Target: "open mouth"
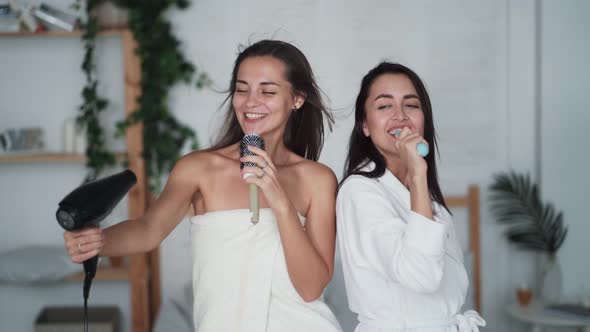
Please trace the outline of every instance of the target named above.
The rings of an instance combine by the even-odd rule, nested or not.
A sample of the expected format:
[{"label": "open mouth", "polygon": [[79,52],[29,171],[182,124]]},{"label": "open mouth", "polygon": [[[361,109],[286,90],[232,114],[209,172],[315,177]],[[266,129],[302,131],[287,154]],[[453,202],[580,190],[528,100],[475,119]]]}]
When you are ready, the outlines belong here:
[{"label": "open mouth", "polygon": [[400,135],[401,131],[401,129],[393,129],[387,132],[389,133],[387,134],[391,134],[390,135],[395,137],[396,138]]},{"label": "open mouth", "polygon": [[251,120],[258,120],[263,118],[267,116],[267,114],[255,113],[244,113],[246,119]]}]

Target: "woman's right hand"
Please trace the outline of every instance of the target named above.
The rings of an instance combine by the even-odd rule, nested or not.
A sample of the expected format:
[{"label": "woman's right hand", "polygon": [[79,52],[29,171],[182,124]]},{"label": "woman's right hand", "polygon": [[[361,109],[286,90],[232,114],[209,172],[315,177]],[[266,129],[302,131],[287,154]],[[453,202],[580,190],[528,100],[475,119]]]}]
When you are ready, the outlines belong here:
[{"label": "woman's right hand", "polygon": [[432,200],[431,200],[428,186],[427,171],[428,166],[425,159],[421,157],[417,150],[417,144],[422,142],[427,144],[426,140],[419,134],[409,128],[404,127],[395,143],[400,154],[400,158],[407,168],[406,178],[402,180],[410,192],[411,210],[431,220],[434,220],[432,209]]},{"label": "woman's right hand", "polygon": [[420,135],[405,126],[395,140],[395,145],[400,155],[400,157],[406,166],[408,171],[408,176],[425,175],[427,168],[427,164],[424,158],[419,155],[417,148],[418,143],[427,143],[425,139]]},{"label": "woman's right hand", "polygon": [[74,231],[65,231],[64,234],[65,246],[68,253],[74,263],[81,263],[90,258],[98,255],[104,244],[104,236],[102,230],[98,227],[90,227],[82,230]]}]

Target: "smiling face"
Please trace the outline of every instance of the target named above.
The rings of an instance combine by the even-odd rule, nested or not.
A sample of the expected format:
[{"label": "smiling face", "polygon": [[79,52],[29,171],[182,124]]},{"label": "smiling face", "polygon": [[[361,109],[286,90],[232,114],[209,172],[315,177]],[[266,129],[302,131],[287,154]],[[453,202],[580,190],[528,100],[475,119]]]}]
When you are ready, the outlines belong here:
[{"label": "smiling face", "polygon": [[262,136],[282,138],[289,116],[294,108],[298,109],[303,103],[303,98],[295,95],[289,81],[285,78],[286,66],[282,61],[270,56],[253,56],[243,60],[238,69],[232,103],[236,117],[244,133],[256,133]]},{"label": "smiling face", "polygon": [[398,156],[393,143],[396,138],[395,131],[407,127],[413,132],[424,135],[424,116],[420,99],[412,82],[405,74],[383,74],[375,79],[371,86],[366,100],[364,105],[365,113],[365,118],[362,129],[365,136],[370,138],[373,143],[383,156],[387,157]]}]

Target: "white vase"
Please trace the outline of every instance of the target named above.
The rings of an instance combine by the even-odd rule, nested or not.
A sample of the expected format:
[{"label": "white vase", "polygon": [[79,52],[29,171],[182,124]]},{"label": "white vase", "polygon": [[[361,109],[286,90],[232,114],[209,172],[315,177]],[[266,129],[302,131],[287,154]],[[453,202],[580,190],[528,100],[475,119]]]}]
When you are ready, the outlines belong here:
[{"label": "white vase", "polygon": [[542,268],[540,278],[540,291],[541,299],[546,303],[555,303],[559,302],[562,294],[562,273],[561,266],[557,257],[555,254],[544,254],[542,262]]},{"label": "white vase", "polygon": [[120,28],[126,26],[128,21],[128,14],[127,10],[119,7],[110,2],[106,2],[101,4],[95,8],[95,12],[98,22],[99,26],[104,29],[111,28]]}]

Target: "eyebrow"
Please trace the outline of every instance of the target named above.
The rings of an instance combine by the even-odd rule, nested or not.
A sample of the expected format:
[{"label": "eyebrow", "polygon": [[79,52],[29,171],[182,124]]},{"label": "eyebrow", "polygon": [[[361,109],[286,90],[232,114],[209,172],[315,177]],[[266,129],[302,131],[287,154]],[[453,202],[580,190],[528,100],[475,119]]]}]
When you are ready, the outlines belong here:
[{"label": "eyebrow", "polygon": [[[270,85],[279,86],[279,87],[281,86],[277,83],[273,82],[261,82],[260,85],[266,86]],[[248,83],[246,81],[242,80],[236,80],[236,83],[239,83],[248,85]]]},{"label": "eyebrow", "polygon": [[[373,100],[375,101],[378,99],[383,98],[394,99],[393,95],[389,94],[380,94]],[[408,94],[410,95],[406,95],[402,98],[403,100],[407,99],[411,99],[416,98],[414,99],[419,99],[419,97],[417,95],[413,94]]]}]

